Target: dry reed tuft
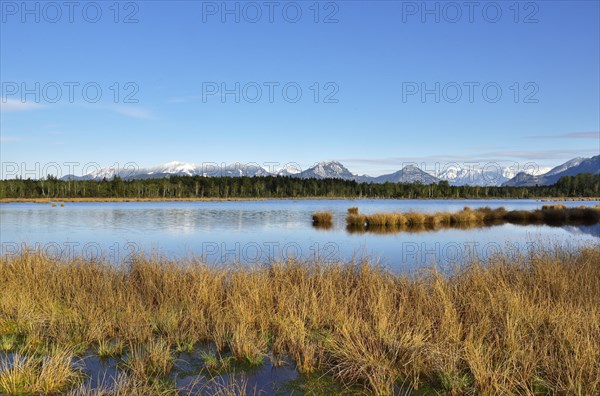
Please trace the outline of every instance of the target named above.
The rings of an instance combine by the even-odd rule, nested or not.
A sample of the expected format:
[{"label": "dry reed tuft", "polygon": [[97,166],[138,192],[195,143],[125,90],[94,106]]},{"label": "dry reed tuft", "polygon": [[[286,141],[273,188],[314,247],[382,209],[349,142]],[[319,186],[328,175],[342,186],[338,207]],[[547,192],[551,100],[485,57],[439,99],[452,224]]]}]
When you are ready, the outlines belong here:
[{"label": "dry reed tuft", "polygon": [[350,209],[349,207],[347,211],[348,215],[357,215],[359,212],[359,208],[357,207],[351,207]]},{"label": "dry reed tuft", "polygon": [[[563,210],[567,209],[566,205],[562,204],[551,204],[547,205],[543,205],[542,207],[542,210]],[[585,207],[584,205],[583,207]]]},{"label": "dry reed tuft", "polygon": [[320,225],[325,226],[330,225],[332,224],[333,216],[331,212],[328,212],[322,211],[320,212],[315,212],[312,216],[313,225]]},{"label": "dry reed tuft", "polygon": [[364,227],[366,224],[367,217],[364,215],[358,214],[348,214],[346,218],[346,222],[348,226],[351,226]]},{"label": "dry reed tuft", "polygon": [[82,372],[73,365],[74,357],[72,351],[55,348],[51,352],[49,356],[39,356],[32,354],[24,354],[16,353],[10,358],[6,355],[0,357],[0,394],[13,395],[42,394],[58,394],[68,390],[77,385],[82,379]]},{"label": "dry reed tuft", "polygon": [[169,373],[173,366],[173,357],[170,346],[165,340],[159,339],[157,340],[152,340],[146,343],[132,345],[129,349],[129,353],[127,357],[125,365],[134,378],[145,380],[150,378],[163,377]]},{"label": "dry reed tuft", "polygon": [[96,386],[92,387],[91,383],[85,384],[71,390],[67,396],[145,396],[149,395],[156,396],[177,396],[182,394],[194,394],[191,392],[183,392],[186,391],[193,391],[194,383],[184,389],[178,389],[166,383],[158,381],[145,381],[137,379],[123,373],[118,373],[116,377],[108,379],[104,379]]}]

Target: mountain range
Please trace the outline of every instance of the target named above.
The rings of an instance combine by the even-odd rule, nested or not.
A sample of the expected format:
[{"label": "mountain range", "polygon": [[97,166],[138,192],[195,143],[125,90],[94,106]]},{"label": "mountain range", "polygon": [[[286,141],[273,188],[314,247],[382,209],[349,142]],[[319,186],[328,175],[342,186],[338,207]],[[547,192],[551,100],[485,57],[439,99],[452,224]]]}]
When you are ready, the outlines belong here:
[{"label": "mountain range", "polygon": [[574,176],[581,173],[585,173],[600,174],[600,155],[588,158],[577,157],[549,170],[548,172],[538,175],[533,175],[522,172],[518,173],[515,177],[503,183],[502,186],[525,186],[548,185],[555,184],[562,176]]},{"label": "mountain range", "polygon": [[111,179],[118,176],[125,180],[139,179],[163,178],[172,176],[241,177],[280,176],[321,179],[332,178],[372,183],[401,182],[407,183],[418,182],[425,184],[447,181],[452,185],[509,186],[553,185],[561,176],[571,176],[581,173],[600,173],[600,156],[590,158],[575,158],[549,170],[545,168],[529,173],[522,172],[516,173],[512,167],[495,167],[481,169],[455,166],[451,166],[439,171],[434,175],[424,171],[414,165],[407,165],[395,172],[375,177],[354,174],[339,161],[322,161],[303,171],[296,164],[289,164],[282,168],[274,169],[270,171],[257,164],[235,164],[229,165],[212,163],[200,165],[182,162],[172,162],[148,168],[116,170],[112,168],[99,170],[80,177],[69,175],[61,178],[71,180],[94,180]]}]

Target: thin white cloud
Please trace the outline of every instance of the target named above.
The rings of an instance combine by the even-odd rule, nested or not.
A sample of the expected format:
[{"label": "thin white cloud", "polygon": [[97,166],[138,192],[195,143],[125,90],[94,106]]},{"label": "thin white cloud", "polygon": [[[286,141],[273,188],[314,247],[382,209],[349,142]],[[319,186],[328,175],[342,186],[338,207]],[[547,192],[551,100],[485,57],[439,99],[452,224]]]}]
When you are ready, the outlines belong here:
[{"label": "thin white cloud", "polygon": [[[149,120],[156,119],[156,116],[148,110],[142,107],[122,104],[111,106],[79,104],[75,104],[74,106],[98,109],[107,110],[111,111],[130,118]],[[9,98],[0,98],[0,112],[4,113],[28,111],[46,107],[38,103],[27,102],[23,102],[20,100]]]},{"label": "thin white cloud", "polygon": [[74,105],[70,105],[82,109],[80,108],[87,109],[96,111],[99,110],[104,111],[108,111],[131,118],[147,120],[151,120],[157,118],[151,111],[143,107],[129,104],[116,104],[112,105],[81,103],[75,103]]},{"label": "thin white cloud", "polygon": [[111,107],[111,111],[112,110],[119,114],[123,115],[127,117],[138,119],[148,120],[157,119],[151,112],[146,109],[139,107],[132,107],[123,105],[119,106]]},{"label": "thin white cloud", "polygon": [[556,135],[539,135],[531,136],[528,138],[535,139],[600,139],[600,131],[593,132],[580,132],[568,133]]},{"label": "thin white cloud", "polygon": [[515,158],[527,160],[538,160],[542,159],[544,160],[563,159],[566,157],[574,157],[590,155],[597,155],[597,149],[566,149],[537,150],[514,150],[500,151],[481,153],[479,155],[484,158],[492,157],[507,158]]},{"label": "thin white cloud", "polygon": [[20,100],[8,98],[0,98],[0,112],[6,113],[11,112],[25,111],[38,109],[45,107],[38,103],[24,102]]},{"label": "thin white cloud", "polygon": [[13,136],[4,135],[0,135],[0,142],[2,143],[15,142],[19,140],[17,137]]},{"label": "thin white cloud", "polygon": [[186,103],[195,102],[200,100],[203,98],[200,96],[185,96],[183,97],[176,97],[168,99],[167,103]]},{"label": "thin white cloud", "polygon": [[475,153],[429,155],[417,157],[413,156],[378,158],[343,158],[339,160],[344,163],[355,164],[360,164],[369,166],[392,167],[401,167],[409,163],[425,164],[464,163],[504,163],[508,162],[537,163],[541,165],[550,165],[558,161],[564,161],[576,157],[584,157],[598,155],[597,149],[589,148],[584,149],[561,149],[539,150],[516,150],[494,151],[483,151]]}]

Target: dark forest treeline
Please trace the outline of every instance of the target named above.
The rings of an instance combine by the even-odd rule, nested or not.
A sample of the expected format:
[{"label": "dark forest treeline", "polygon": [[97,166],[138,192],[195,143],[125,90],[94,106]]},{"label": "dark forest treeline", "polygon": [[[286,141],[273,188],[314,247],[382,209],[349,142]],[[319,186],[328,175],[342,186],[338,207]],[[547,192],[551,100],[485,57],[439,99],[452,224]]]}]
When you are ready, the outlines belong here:
[{"label": "dark forest treeline", "polygon": [[413,199],[424,198],[525,198],[548,197],[600,197],[600,175],[580,174],[572,177],[563,177],[555,185],[534,187],[503,187],[451,186],[445,181],[434,184],[426,185],[419,183],[394,183],[374,184],[338,179],[304,179],[285,177],[234,177],[174,176],[162,179],[124,180],[117,178],[99,181],[90,180],[64,181],[50,177],[44,180],[0,180],[0,198],[11,199],[48,198],[52,199],[69,198],[148,198],[152,199],[187,198],[301,198],[305,197],[392,198]]}]

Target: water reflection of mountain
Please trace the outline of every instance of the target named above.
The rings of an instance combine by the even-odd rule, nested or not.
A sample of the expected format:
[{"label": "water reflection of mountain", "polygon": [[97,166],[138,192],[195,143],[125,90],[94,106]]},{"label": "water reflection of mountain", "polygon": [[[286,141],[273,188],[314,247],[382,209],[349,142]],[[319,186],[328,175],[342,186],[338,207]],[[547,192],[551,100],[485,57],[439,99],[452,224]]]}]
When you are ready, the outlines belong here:
[{"label": "water reflection of mountain", "polygon": [[567,226],[561,227],[571,233],[576,234],[586,234],[591,235],[595,237],[600,238],[600,223],[592,225]]}]

